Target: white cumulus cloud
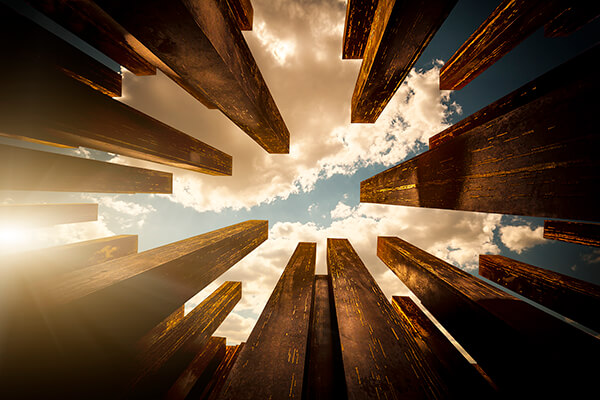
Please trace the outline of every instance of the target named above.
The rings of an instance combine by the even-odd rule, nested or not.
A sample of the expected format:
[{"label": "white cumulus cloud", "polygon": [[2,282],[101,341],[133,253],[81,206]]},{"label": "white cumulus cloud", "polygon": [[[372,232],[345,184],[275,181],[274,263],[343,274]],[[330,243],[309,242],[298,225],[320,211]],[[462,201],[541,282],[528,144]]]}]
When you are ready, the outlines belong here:
[{"label": "white cumulus cloud", "polygon": [[545,243],[543,236],[543,227],[531,228],[529,225],[509,226],[500,227],[500,237],[502,242],[508,249],[520,254],[525,250],[537,245]]}]

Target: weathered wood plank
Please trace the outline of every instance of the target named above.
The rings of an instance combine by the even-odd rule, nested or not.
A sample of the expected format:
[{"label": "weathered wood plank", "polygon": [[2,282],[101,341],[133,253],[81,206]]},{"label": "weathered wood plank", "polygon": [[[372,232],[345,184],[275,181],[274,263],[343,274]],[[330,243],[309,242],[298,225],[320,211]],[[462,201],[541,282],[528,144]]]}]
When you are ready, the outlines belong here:
[{"label": "weathered wood plank", "polygon": [[[7,39],[2,41],[0,45],[1,51],[11,57],[19,57],[23,59],[25,64],[42,64],[47,68],[52,68],[106,95],[113,97],[120,97],[122,79],[121,75],[56,36],[32,21],[14,11],[4,4],[0,4],[0,35],[6,38],[19,38],[11,40]],[[12,74],[5,75],[5,79],[11,79]]]},{"label": "weathered wood plank", "polygon": [[146,46],[184,81],[203,94],[233,122],[270,153],[289,153],[289,133],[276,105],[226,1],[218,0],[191,1],[187,0],[165,0],[149,2],[140,0],[124,2],[117,0],[96,0],[97,4]]},{"label": "weathered wood plank", "polygon": [[250,0],[227,0],[228,3],[238,25],[239,29],[251,31],[253,23],[253,8]]},{"label": "weathered wood plank", "polygon": [[77,192],[121,193],[172,193],[172,173],[146,169],[40,151],[0,144],[0,190],[15,190]]},{"label": "weathered wood plank", "polygon": [[600,333],[600,318],[598,314],[600,307],[600,286],[562,274],[544,269],[499,255],[479,255],[479,274],[484,277],[542,305],[582,324]]},{"label": "weathered wood plank", "polygon": [[[242,295],[242,287],[241,282],[226,282],[171,328],[159,336],[155,335],[143,338],[136,345],[136,366],[135,377],[131,380],[130,397],[141,398],[162,397],[168,393],[174,398],[184,398],[191,390],[199,377],[197,373],[200,366],[198,358],[202,359],[202,354],[211,336],[239,301]],[[225,349],[225,340],[223,337],[222,346],[223,356]]]},{"label": "weathered wood plank", "polygon": [[343,367],[349,399],[396,398],[447,398],[451,396],[446,385],[434,369],[427,363],[413,338],[403,329],[393,308],[347,239],[328,239],[327,252],[328,273],[330,277],[342,351]]},{"label": "weathered wood plank", "polygon": [[[466,350],[498,386],[502,396],[547,396],[566,395],[575,390],[580,396],[590,391],[595,384],[594,375],[587,366],[598,358],[600,343],[597,339],[502,291],[396,237],[379,237],[377,254],[382,261],[399,277],[433,315]],[[546,382],[554,382],[549,387]]]},{"label": "weathered wood plank", "polygon": [[168,332],[174,328],[178,323],[182,321],[185,316],[185,305],[183,305],[177,309],[153,328],[138,341],[138,343],[154,343],[159,341],[163,337],[168,334]]},{"label": "weathered wood plank", "polygon": [[200,400],[214,400],[218,399],[226,380],[244,345],[244,342],[239,345],[229,346],[226,347],[226,353],[223,359],[213,374],[209,382],[206,386],[201,395],[194,396],[195,399]]},{"label": "weathered wood plank", "polygon": [[264,309],[228,377],[219,399],[265,399],[300,398],[304,379],[305,359],[307,348],[315,266],[316,256],[316,243],[301,243],[297,246]]},{"label": "weathered wood plank", "polygon": [[412,67],[431,40],[456,3],[456,0],[436,0],[432,1],[418,0],[409,1],[395,0],[380,0],[371,27],[371,32],[364,51],[363,60],[351,102],[351,122],[356,123],[374,123],[410,71]]},{"label": "weathered wood plank", "polygon": [[553,20],[545,24],[544,29],[544,36],[549,37],[564,37],[570,35],[598,17],[600,14],[600,5],[598,2],[588,1],[573,1],[568,4]]},{"label": "weathered wood plank", "polygon": [[[600,136],[590,116],[595,112],[594,101],[600,82],[584,70],[578,72],[579,79],[563,86],[468,132],[455,137],[446,143],[361,182],[361,202],[545,217],[595,221],[600,220],[600,192],[594,189],[600,185],[600,161],[594,149],[600,146]],[[598,45],[590,54],[598,55]]]},{"label": "weathered wood plank", "polygon": [[98,204],[90,203],[74,203],[72,204],[30,204],[0,205],[0,226],[14,226],[30,228],[82,222],[95,221],[98,219]]},{"label": "weathered wood plank", "polygon": [[348,0],[347,5],[344,31],[342,55],[342,59],[362,59],[367,43],[376,9],[378,4],[378,0]]},{"label": "weathered wood plank", "polygon": [[547,239],[556,240],[584,245],[591,246],[600,247],[600,224],[564,221],[552,220],[544,220],[544,228],[543,237]]},{"label": "weathered wood plank", "polygon": [[136,75],[152,75],[156,74],[156,67],[142,56],[150,52],[140,42],[127,32],[90,0],[67,1],[63,0],[25,0],[30,4],[51,19],[105,54],[123,66]]}]

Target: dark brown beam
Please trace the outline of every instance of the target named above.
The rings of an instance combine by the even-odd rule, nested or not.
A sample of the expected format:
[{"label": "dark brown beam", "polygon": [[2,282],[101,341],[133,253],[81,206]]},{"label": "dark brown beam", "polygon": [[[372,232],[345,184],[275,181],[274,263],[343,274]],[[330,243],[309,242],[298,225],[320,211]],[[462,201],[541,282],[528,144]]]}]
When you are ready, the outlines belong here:
[{"label": "dark brown beam", "polygon": [[[19,38],[11,40],[3,40],[0,46],[3,53],[15,57],[23,58],[25,64],[42,64],[81,82],[111,97],[121,97],[121,75],[56,36],[32,21],[14,11],[4,4],[0,4],[0,35],[6,38]],[[5,75],[5,79],[9,79],[12,74]],[[23,68],[29,68],[24,64]]]},{"label": "dark brown beam", "polygon": [[[149,2],[140,0],[124,2],[117,0],[96,0],[98,5],[145,45],[186,83],[201,93],[269,153],[289,153],[289,133],[265,82],[226,1],[218,0],[207,0],[194,2],[178,0],[164,0]],[[164,38],[169,38],[168,44]]]},{"label": "dark brown beam", "polygon": [[414,64],[431,40],[458,0],[415,0],[411,1],[395,0],[381,0],[375,13],[368,42],[364,51],[362,64],[352,98],[351,107],[351,123],[374,123],[407,75]]},{"label": "dark brown beam", "polygon": [[586,1],[572,1],[553,20],[545,24],[544,29],[544,36],[549,37],[564,37],[570,35],[598,17],[600,14],[600,5],[598,2]]},{"label": "dark brown beam", "polygon": [[145,169],[47,152],[33,150],[0,144],[0,190],[21,190],[40,191],[120,193],[172,193],[172,173]]},{"label": "dark brown beam", "polygon": [[13,226],[29,228],[41,227],[62,224],[68,224],[81,222],[96,221],[98,217],[98,204],[90,203],[75,203],[71,204],[30,204],[0,205],[0,226]]},{"label": "dark brown beam", "polygon": [[300,398],[302,393],[312,299],[316,254],[316,243],[299,243],[277,284],[227,379],[220,399],[265,399]]},{"label": "dark brown beam", "polygon": [[[600,160],[594,150],[600,146],[600,136],[590,116],[595,112],[594,101],[600,82],[584,70],[578,72],[579,78],[527,104],[456,137],[446,143],[361,182],[361,202],[545,217],[596,221],[600,220],[600,192],[594,189],[600,185]],[[597,47],[583,57],[598,54]]]},{"label": "dark brown beam", "polygon": [[570,2],[562,0],[529,0],[525,1],[504,0],[482,24],[453,55],[445,64],[440,71],[440,90],[458,90],[462,88],[542,26],[552,20],[564,10]]},{"label": "dark brown beam", "polygon": [[159,341],[163,337],[180,322],[182,321],[185,315],[185,306],[184,304],[172,313],[153,328],[138,341],[138,343],[154,343]]},{"label": "dark brown beam", "polygon": [[142,56],[150,52],[139,41],[129,34],[109,16],[90,0],[67,1],[63,0],[27,0],[27,2],[51,19],[105,54],[123,66],[136,75],[152,75],[156,74],[156,67]]},{"label": "dark brown beam", "polygon": [[[597,339],[447,263],[396,237],[379,237],[377,252],[379,257],[407,286],[431,313],[468,352],[498,386],[502,396],[523,398],[527,396],[554,396],[575,390],[579,395],[589,392],[596,383],[589,366],[600,354],[600,343]],[[546,382],[554,382],[549,387]]]},{"label": "dark brown beam", "polygon": [[378,4],[378,0],[348,0],[347,5],[344,31],[342,55],[342,59],[362,59],[367,43],[376,9]]},{"label": "dark brown beam", "polygon": [[253,23],[253,8],[250,0],[227,0],[234,17],[238,25],[239,29],[251,31]]},{"label": "dark brown beam", "polygon": [[209,383],[206,386],[202,394],[194,397],[199,400],[217,400],[222,390],[224,384],[243,347],[244,343],[239,344],[241,345],[227,346],[225,356],[212,376]]},{"label": "dark brown beam", "polygon": [[[160,397],[164,396],[167,392],[175,398],[184,398],[194,386],[196,382],[193,378],[199,370],[196,356],[202,357],[202,353],[211,336],[240,300],[242,295],[242,287],[241,282],[226,282],[171,328],[159,336],[155,335],[144,338],[136,344],[136,371],[129,390],[131,397],[139,398]],[[225,341],[223,337],[222,348],[223,356],[225,349]],[[187,365],[192,368],[186,370]]]},{"label": "dark brown beam", "polygon": [[598,313],[600,309],[600,286],[552,271],[547,270],[502,256],[496,255],[479,255],[479,274],[484,277],[542,305],[582,324],[600,333],[600,319]]},{"label": "dark brown beam", "polygon": [[556,240],[590,246],[600,247],[600,224],[564,221],[552,220],[544,220],[544,228],[543,237],[547,239]]}]

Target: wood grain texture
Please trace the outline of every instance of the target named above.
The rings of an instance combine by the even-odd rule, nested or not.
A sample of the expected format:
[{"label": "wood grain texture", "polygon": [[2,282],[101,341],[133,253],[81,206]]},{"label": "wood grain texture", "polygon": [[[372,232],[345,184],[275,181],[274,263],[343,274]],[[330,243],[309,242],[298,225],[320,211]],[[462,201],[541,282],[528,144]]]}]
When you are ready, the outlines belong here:
[{"label": "wood grain texture", "polygon": [[297,247],[284,270],[255,326],[230,373],[219,399],[272,399],[301,398],[307,349],[316,256],[316,243],[301,243]]},{"label": "wood grain texture", "polygon": [[289,133],[276,105],[226,1],[222,0],[193,1],[189,0],[164,0],[144,1],[96,0],[97,4],[146,46],[184,81],[196,89],[269,153],[289,153]]},{"label": "wood grain texture", "polygon": [[57,23],[73,33],[123,66],[136,75],[155,75],[156,67],[142,56],[149,51],[140,42],[127,32],[90,0],[27,0],[28,3]]},{"label": "wood grain texture", "polygon": [[348,0],[347,5],[343,40],[342,59],[362,59],[367,43],[376,9],[378,4],[378,0]]},{"label": "wood grain texture", "polygon": [[84,53],[27,18],[19,14],[4,4],[0,4],[0,35],[6,38],[19,38],[11,40],[3,40],[0,44],[0,49],[3,54],[9,54],[13,57],[23,58],[25,64],[42,64],[47,68],[51,68],[92,88],[108,96],[115,97],[120,97],[122,79],[121,75]]},{"label": "wood grain texture", "polygon": [[172,173],[157,171],[82,158],[0,144],[0,190],[20,190],[70,192],[123,193],[172,193]]},{"label": "wood grain texture", "polygon": [[600,224],[564,221],[552,220],[544,220],[544,228],[543,237],[547,239],[556,240],[572,243],[590,246],[600,247]]},{"label": "wood grain texture", "polygon": [[438,375],[425,361],[414,341],[401,326],[397,314],[350,244],[347,239],[328,239],[327,252],[328,273],[331,279],[333,297],[336,313],[342,352],[343,366],[347,389],[348,399],[359,399],[386,398],[390,399],[411,398],[448,398],[450,394]]},{"label": "wood grain texture", "polygon": [[0,205],[0,226],[10,227],[15,226],[30,228],[34,228],[54,225],[93,221],[98,220],[98,204],[90,203],[73,203],[71,204],[22,204]]},{"label": "wood grain texture", "polygon": [[[361,182],[361,202],[545,217],[600,221],[600,193],[594,189],[600,184],[600,160],[594,151],[600,144],[600,135],[589,116],[595,112],[594,97],[600,83],[597,79],[587,80],[584,72],[580,72],[581,79],[544,95],[485,124],[478,126],[446,143]],[[592,52],[598,55],[596,47]]]},{"label": "wood grain texture", "polygon": [[412,67],[431,40],[456,3],[456,0],[436,0],[432,1],[418,0],[409,1],[395,0],[380,0],[371,27],[371,31],[363,56],[363,60],[351,102],[351,123],[374,123],[407,75]]},{"label": "wood grain texture", "polygon": [[[586,365],[597,359],[600,345],[597,339],[502,291],[396,237],[378,237],[377,255],[407,286],[433,315],[465,349],[499,387],[501,396],[548,396],[565,395],[576,392],[576,396],[589,392],[594,384],[593,374]],[[550,381],[554,383],[550,386],[545,384]]]},{"label": "wood grain texture", "polygon": [[499,255],[479,255],[479,274],[484,277],[542,305],[582,324],[600,333],[600,318],[598,314],[600,307],[600,286],[565,275],[528,264]]},{"label": "wood grain texture", "polygon": [[565,9],[569,1],[561,0],[504,0],[444,65],[440,71],[440,90],[458,90],[462,88],[515,47],[535,31],[552,20]]},{"label": "wood grain texture", "polygon": [[240,30],[246,30],[251,31],[253,23],[253,8],[250,0],[227,0],[231,10]]},{"label": "wood grain texture", "polygon": [[227,346],[225,356],[213,374],[209,382],[200,395],[193,397],[198,400],[216,400],[220,394],[227,378],[243,347],[244,343],[239,344],[241,345]]},{"label": "wood grain texture", "polygon": [[[158,336],[145,337],[136,344],[136,371],[129,390],[129,397],[137,398],[162,397],[169,393],[167,397],[184,398],[194,386],[198,378],[199,359],[203,357],[201,353],[205,350],[211,336],[239,301],[242,295],[242,282],[226,282],[176,324],[162,335]],[[225,340],[223,337],[222,346],[222,355],[225,350]]]},{"label": "wood grain texture", "polygon": [[564,37],[570,35],[595,19],[600,15],[600,3],[591,1],[574,1],[569,4],[551,21],[544,25],[544,36],[549,37]]}]

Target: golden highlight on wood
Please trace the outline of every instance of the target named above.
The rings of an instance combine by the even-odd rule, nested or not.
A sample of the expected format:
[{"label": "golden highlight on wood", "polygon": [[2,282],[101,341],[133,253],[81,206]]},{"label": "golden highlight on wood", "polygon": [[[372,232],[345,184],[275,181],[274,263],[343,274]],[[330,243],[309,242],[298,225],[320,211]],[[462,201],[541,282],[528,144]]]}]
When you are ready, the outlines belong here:
[{"label": "golden highlight on wood", "polygon": [[543,237],[547,239],[556,240],[572,243],[590,246],[600,247],[600,224],[577,222],[550,220],[544,220],[544,228]]},{"label": "golden highlight on wood", "polygon": [[365,48],[371,31],[371,27],[375,13],[378,4],[378,0],[348,0],[347,5],[343,40],[342,59],[362,59]]}]

